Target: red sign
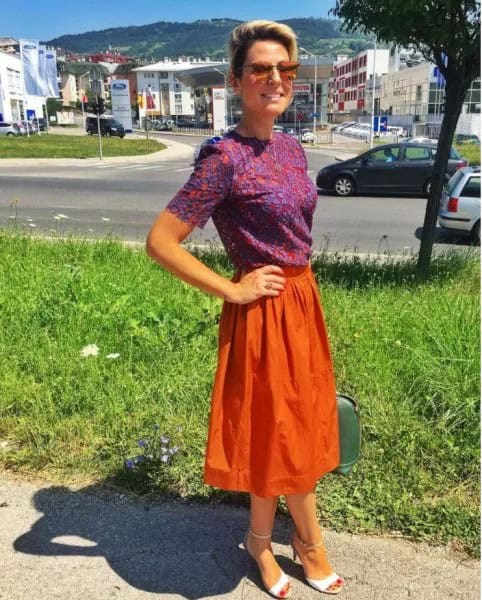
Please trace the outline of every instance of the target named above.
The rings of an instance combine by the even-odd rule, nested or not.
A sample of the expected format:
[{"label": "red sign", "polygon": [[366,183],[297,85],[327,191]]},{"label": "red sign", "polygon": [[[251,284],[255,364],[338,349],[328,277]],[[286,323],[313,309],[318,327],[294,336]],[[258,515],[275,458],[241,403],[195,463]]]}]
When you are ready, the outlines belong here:
[{"label": "red sign", "polygon": [[85,95],[83,95],[82,100],[83,103],[87,103],[88,101],[88,97]]}]

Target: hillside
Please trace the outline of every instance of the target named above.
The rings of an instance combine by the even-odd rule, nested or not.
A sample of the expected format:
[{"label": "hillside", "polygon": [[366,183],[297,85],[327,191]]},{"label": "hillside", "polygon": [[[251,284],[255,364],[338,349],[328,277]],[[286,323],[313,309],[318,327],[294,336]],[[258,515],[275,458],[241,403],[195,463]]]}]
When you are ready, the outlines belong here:
[{"label": "hillside", "polygon": [[[162,21],[142,26],[131,26],[92,31],[74,35],[65,35],[49,40],[47,44],[81,54],[96,52],[111,48],[129,56],[147,59],[173,58],[182,55],[197,57],[223,58],[227,55],[227,43],[230,31],[242,21],[230,19],[210,19],[187,23]],[[294,29],[298,36],[299,43],[310,51],[318,54],[355,53],[372,45],[363,34],[350,34],[340,31],[340,22],[334,19],[312,18],[295,18],[282,21]]]}]

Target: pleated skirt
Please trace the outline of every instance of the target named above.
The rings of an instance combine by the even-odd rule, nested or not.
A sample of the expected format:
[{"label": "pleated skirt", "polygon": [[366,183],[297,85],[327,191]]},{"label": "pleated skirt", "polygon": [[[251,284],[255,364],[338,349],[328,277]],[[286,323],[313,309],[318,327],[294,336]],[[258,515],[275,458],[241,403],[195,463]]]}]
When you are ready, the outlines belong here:
[{"label": "pleated skirt", "polygon": [[[287,282],[279,297],[264,297],[245,305],[224,302],[219,329],[218,362],[212,395],[204,473],[204,483],[223,489],[249,492],[264,497],[308,492],[313,489],[318,479],[339,466],[339,448],[335,382],[329,346],[318,289],[309,264],[305,267],[282,268]],[[238,272],[233,280],[240,280]]]}]

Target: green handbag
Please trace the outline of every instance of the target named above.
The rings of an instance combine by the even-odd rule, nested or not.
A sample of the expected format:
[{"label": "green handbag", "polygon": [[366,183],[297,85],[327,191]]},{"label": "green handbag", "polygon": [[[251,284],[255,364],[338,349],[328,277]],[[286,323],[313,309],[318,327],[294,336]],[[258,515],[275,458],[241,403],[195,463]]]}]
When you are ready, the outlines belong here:
[{"label": "green handbag", "polygon": [[332,472],[345,475],[349,473],[359,458],[361,441],[360,411],[358,401],[344,394],[336,393],[337,401],[339,428],[340,458],[340,465]]}]

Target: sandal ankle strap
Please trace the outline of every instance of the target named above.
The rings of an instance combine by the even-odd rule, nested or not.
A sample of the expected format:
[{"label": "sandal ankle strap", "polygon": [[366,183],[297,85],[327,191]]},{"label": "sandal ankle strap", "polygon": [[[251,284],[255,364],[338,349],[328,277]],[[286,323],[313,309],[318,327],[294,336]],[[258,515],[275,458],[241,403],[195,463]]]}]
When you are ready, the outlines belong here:
[{"label": "sandal ankle strap", "polygon": [[311,549],[319,547],[324,546],[324,544],[323,540],[318,543],[314,544],[309,544],[303,541],[300,537],[296,531],[295,531],[293,535],[299,542],[303,547],[307,549]]}]

